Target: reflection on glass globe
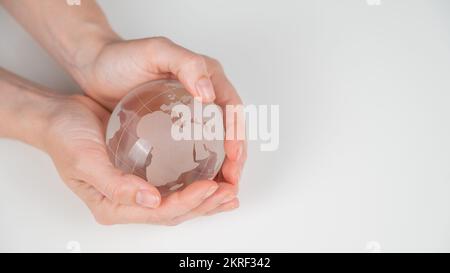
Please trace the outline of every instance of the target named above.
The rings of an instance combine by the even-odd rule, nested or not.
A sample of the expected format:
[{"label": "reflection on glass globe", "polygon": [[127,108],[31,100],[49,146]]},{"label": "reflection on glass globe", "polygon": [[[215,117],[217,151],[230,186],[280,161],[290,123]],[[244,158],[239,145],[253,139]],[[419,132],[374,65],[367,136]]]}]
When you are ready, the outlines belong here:
[{"label": "reflection on glass globe", "polygon": [[[109,155],[113,164],[124,172],[136,175],[148,181],[159,188],[162,195],[175,191],[197,180],[212,179],[216,176],[221,167],[225,156],[223,138],[210,139],[205,138],[179,139],[173,137],[173,127],[181,115],[174,110],[178,105],[185,105],[193,112],[194,105],[201,104],[190,95],[178,81],[168,80],[160,80],[145,84],[132,91],[119,102],[111,115],[106,132],[106,141]],[[200,128],[207,126],[207,120],[198,120],[194,116],[188,121]],[[213,129],[223,133],[223,124],[221,121],[220,128]],[[220,110],[219,106],[209,103],[208,107],[215,107]],[[220,121],[222,116],[220,111]]]}]

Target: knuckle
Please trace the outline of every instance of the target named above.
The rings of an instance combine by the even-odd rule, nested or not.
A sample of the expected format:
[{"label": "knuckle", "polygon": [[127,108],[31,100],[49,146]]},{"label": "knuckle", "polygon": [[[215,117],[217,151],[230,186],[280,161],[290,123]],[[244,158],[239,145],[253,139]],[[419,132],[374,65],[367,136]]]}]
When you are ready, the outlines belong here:
[{"label": "knuckle", "polygon": [[211,57],[208,57],[209,60],[212,66],[221,68],[222,66],[222,65],[219,60]]},{"label": "knuckle", "polygon": [[214,70],[223,70],[223,67],[219,60],[216,59],[211,57],[206,57],[207,60],[210,67]]},{"label": "knuckle", "polygon": [[193,55],[188,56],[186,61],[185,62],[185,66],[188,67],[197,67],[195,68],[205,67],[205,60],[203,56],[195,54],[191,54]]},{"label": "knuckle", "polygon": [[158,45],[166,45],[173,44],[173,43],[169,38],[162,36],[159,36],[151,38],[152,42]]}]

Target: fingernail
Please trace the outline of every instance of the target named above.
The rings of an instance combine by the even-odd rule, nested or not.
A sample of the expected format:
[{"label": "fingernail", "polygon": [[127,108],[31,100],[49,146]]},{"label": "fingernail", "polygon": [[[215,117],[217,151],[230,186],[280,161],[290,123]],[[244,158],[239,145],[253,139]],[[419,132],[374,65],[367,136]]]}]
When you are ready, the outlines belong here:
[{"label": "fingernail", "polygon": [[233,195],[231,194],[227,196],[222,200],[221,204],[224,204],[229,202],[233,200],[234,198],[235,200],[235,195]]},{"label": "fingernail", "polygon": [[204,77],[203,76],[196,84],[196,88],[198,93],[202,98],[204,101],[208,101],[209,102],[214,100],[215,99],[215,95],[213,86],[211,82],[208,78]]},{"label": "fingernail", "polygon": [[158,196],[153,193],[149,191],[143,190],[142,190],[138,192],[136,196],[136,202],[140,205],[146,207],[152,208],[156,207],[159,203],[159,196]]},{"label": "fingernail", "polygon": [[218,188],[218,185],[213,185],[215,186],[211,186],[204,196],[204,200],[205,199],[209,197],[213,194],[215,193]]}]

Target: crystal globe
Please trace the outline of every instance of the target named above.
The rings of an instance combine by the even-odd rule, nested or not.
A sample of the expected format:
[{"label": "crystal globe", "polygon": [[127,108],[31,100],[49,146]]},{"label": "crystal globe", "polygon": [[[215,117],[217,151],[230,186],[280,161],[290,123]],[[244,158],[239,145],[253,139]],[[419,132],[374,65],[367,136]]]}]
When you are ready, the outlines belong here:
[{"label": "crystal globe", "polygon": [[[161,80],[147,83],[133,90],[119,102],[112,113],[107,126],[106,141],[110,158],[114,166],[127,173],[136,175],[146,180],[158,188],[163,196],[182,188],[196,180],[213,179],[218,173],[225,157],[223,138],[199,137],[184,137],[174,136],[174,132],[188,128],[200,130],[204,132],[209,130],[223,136],[223,118],[219,107],[214,104],[202,104],[189,93],[185,89],[178,81],[170,80]],[[187,120],[186,114],[177,110],[181,104],[192,112],[198,111],[197,105],[216,108],[220,122],[216,122],[213,128],[205,128],[212,125],[211,118],[204,118],[193,115]],[[184,116],[184,121],[180,122]]]}]

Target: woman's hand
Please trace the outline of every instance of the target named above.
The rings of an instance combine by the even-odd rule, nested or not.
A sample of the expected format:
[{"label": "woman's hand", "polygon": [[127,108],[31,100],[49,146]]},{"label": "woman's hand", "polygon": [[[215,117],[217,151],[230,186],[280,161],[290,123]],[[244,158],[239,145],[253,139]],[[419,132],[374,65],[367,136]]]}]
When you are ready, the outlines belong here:
[{"label": "woman's hand", "polygon": [[161,200],[158,190],[146,181],[136,176],[123,174],[111,164],[106,151],[104,134],[109,112],[91,99],[85,96],[52,97],[47,130],[43,147],[49,153],[60,175],[71,190],[75,192],[88,206],[99,223],[104,224],[135,223],[146,223],[170,225],[176,224],[194,217],[232,209],[238,206],[238,201],[235,197],[234,188],[223,182],[219,191],[219,183],[212,181],[198,181],[188,186],[182,191],[174,193]]},{"label": "woman's hand", "polygon": [[[118,39],[107,42],[102,46],[95,46],[100,49],[95,55],[91,55],[92,61],[83,60],[83,65],[72,71],[72,74],[88,95],[111,110],[121,98],[134,88],[149,81],[167,78],[178,79],[192,95],[201,97],[205,102],[213,101],[224,109],[228,105],[232,106],[241,105],[242,101],[234,88],[227,78],[222,67],[219,62],[211,58],[197,54],[182,47],[165,38],[157,37],[145,39],[126,41]],[[244,140],[234,139],[226,139],[225,144],[226,158],[223,165],[221,178],[229,184],[224,191],[231,187],[230,194],[237,192],[237,186],[246,157],[246,144]],[[244,128],[243,120],[237,125],[238,120],[230,123],[225,115],[226,130]]]},{"label": "woman's hand", "polygon": [[[113,31],[101,9],[94,0],[86,1],[75,8],[69,6],[64,1],[0,0],[0,2],[24,27],[73,77],[88,95],[105,107],[111,110],[122,97],[135,87],[152,80],[167,78],[178,79],[192,95],[201,97],[205,101],[213,101],[222,107],[242,104],[240,97],[227,78],[219,62],[208,57],[194,53],[164,38],[158,37],[127,41],[123,40]],[[220,187],[215,194],[202,204],[208,203],[212,199],[225,195],[230,199],[237,193],[238,182],[246,159],[246,144],[244,140],[236,139],[226,139],[225,144],[226,157],[218,180]],[[225,130],[245,128],[244,121],[236,122],[226,117]],[[207,208],[202,206],[183,217],[184,220],[206,212]],[[111,189],[107,188],[99,191],[116,199],[114,192],[106,192]],[[236,206],[233,200],[230,204],[222,206]],[[92,128],[83,133],[88,135]],[[83,102],[85,106],[92,103]]]},{"label": "woman's hand", "polygon": [[232,209],[238,206],[238,201],[235,197],[236,193],[230,185],[213,181],[197,181],[180,191],[161,199],[159,191],[149,183],[134,175],[123,174],[110,163],[106,148],[104,131],[111,113],[87,96],[63,96],[28,81],[0,68],[0,115],[4,118],[0,126],[0,136],[20,140],[47,152],[51,157],[62,179],[88,206],[99,223],[106,224],[131,223],[148,223],[172,225],[199,216]]}]

